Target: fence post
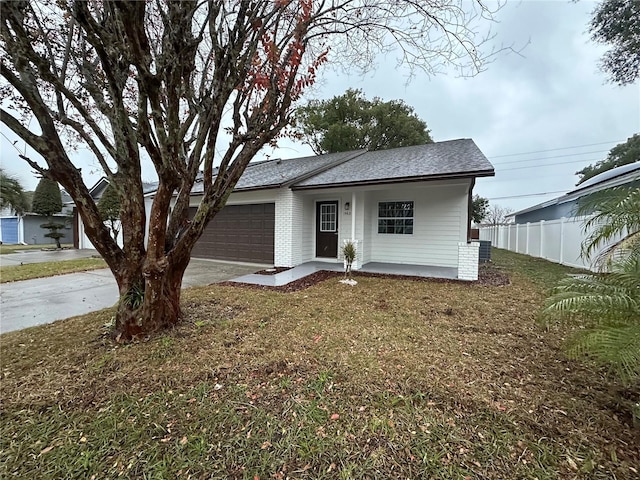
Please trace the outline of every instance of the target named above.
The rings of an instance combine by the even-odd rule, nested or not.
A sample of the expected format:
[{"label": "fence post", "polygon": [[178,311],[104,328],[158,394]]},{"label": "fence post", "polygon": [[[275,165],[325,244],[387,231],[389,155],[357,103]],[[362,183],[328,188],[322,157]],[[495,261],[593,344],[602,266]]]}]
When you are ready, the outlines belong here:
[{"label": "fence post", "polygon": [[544,254],[544,230],[545,220],[541,220],[540,223],[540,258],[547,258]]},{"label": "fence post", "polygon": [[564,240],[565,221],[566,219],[567,218],[563,217],[559,220],[561,221],[560,226],[560,244],[559,263],[563,264],[564,260],[564,244],[565,238]]},{"label": "fence post", "polygon": [[516,228],[515,245],[515,249],[514,251],[519,253],[519,224],[516,224]]},{"label": "fence post", "polygon": [[528,256],[529,252],[529,247],[530,227],[530,222],[527,222],[526,227],[526,231],[525,248],[525,252]]}]

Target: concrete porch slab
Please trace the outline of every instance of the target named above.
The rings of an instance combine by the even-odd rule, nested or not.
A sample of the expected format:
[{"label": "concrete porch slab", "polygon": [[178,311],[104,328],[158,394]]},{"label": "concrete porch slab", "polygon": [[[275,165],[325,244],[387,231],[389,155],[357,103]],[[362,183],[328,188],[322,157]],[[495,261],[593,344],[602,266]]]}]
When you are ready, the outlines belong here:
[{"label": "concrete porch slab", "polygon": [[[305,277],[318,271],[324,270],[341,272],[345,271],[342,263],[313,261],[302,264],[283,272],[272,275],[250,274],[235,278],[231,282],[244,283],[265,286],[282,286]],[[361,267],[358,272],[395,275],[402,275],[429,278],[434,278],[457,279],[457,269],[450,267],[425,266],[415,265],[395,264],[376,262],[369,262]]]}]

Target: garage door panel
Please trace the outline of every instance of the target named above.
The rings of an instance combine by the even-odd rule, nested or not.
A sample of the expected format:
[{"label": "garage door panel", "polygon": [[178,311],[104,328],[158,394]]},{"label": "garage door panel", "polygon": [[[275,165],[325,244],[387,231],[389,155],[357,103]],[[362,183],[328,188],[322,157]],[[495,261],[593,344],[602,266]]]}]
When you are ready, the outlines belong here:
[{"label": "garage door panel", "polygon": [[[226,207],[214,217],[197,243],[192,253],[194,257],[273,264],[274,248],[275,204],[230,205]],[[196,208],[191,208],[191,217],[195,214]]]}]

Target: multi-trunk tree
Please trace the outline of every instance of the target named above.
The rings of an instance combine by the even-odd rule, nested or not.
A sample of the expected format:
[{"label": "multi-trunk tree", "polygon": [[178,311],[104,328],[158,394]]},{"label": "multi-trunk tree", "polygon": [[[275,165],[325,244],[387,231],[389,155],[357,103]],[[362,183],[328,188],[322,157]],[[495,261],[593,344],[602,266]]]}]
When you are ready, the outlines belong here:
[{"label": "multi-trunk tree", "polygon": [[[57,2],[6,1],[2,3],[1,36],[2,122],[32,149],[21,156],[38,172],[60,183],[73,199],[87,234],[115,276],[122,300],[135,295],[139,302],[119,301],[114,335],[123,341],[174,325],[180,319],[180,286],[193,247],[209,221],[221,210],[248,163],[264,145],[273,143],[290,120],[293,105],[316,78],[316,71],[330,59],[358,70],[371,69],[377,54],[397,49],[401,63],[433,73],[445,62],[461,69],[463,74],[477,73],[484,65],[482,44],[488,38],[477,33],[492,14],[481,1],[450,0],[443,2],[380,0],[222,0],[80,1],[69,0]],[[120,248],[108,231],[74,161],[74,148],[78,145],[91,153],[120,197],[123,244]],[[145,210],[141,173],[141,159],[149,158],[158,175],[158,187],[150,208],[148,235],[145,239]],[[203,195],[195,216],[189,220],[189,195],[200,169],[203,173]]]}]

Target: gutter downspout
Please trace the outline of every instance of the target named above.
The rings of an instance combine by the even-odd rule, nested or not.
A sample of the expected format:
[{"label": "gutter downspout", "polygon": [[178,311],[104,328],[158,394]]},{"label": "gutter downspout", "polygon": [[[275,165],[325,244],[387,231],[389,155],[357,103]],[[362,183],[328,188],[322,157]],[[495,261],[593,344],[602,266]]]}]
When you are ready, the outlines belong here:
[{"label": "gutter downspout", "polygon": [[473,208],[473,188],[474,188],[476,180],[474,176],[471,181],[468,196],[468,207],[467,230],[467,243],[471,243],[472,239],[471,238],[471,228]]}]

